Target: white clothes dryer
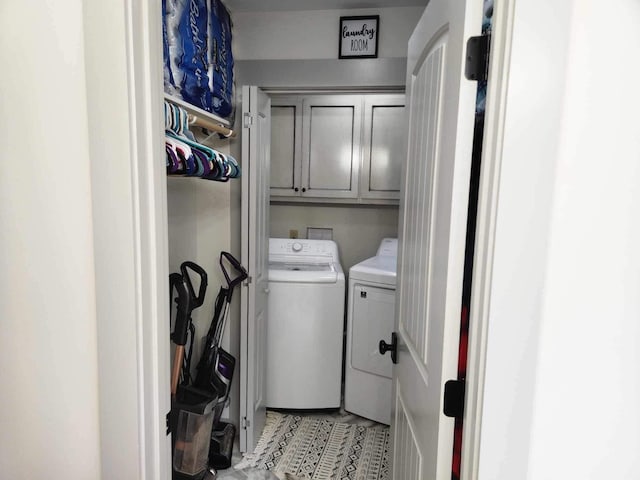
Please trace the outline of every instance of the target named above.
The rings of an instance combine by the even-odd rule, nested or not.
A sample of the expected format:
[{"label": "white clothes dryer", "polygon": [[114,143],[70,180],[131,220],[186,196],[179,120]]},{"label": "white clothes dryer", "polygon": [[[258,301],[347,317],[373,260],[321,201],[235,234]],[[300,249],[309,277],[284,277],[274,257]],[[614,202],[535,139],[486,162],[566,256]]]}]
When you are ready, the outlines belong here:
[{"label": "white clothes dryer", "polygon": [[288,239],[271,238],[269,244],[269,298],[267,328],[266,406],[271,408],[294,409],[318,409],[339,408],[341,404],[341,389],[343,354],[343,339],[345,292],[345,277],[340,262],[336,243],[328,240]]},{"label": "white clothes dryer", "polygon": [[352,267],[349,271],[349,298],[347,324],[347,341],[345,375],[345,410],[384,424],[390,424],[392,388],[392,364],[390,355],[380,355],[379,350],[379,340],[390,341],[394,326],[397,259],[397,238],[384,238],[381,243],[376,255]]}]

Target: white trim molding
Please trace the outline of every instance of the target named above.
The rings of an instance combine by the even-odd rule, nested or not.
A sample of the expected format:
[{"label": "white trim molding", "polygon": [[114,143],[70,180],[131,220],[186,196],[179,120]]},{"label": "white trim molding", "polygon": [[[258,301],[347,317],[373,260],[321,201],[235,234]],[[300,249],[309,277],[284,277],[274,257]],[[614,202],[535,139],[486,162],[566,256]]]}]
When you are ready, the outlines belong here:
[{"label": "white trim molding", "polygon": [[478,479],[482,418],[483,390],[487,343],[487,333],[490,309],[491,283],[501,164],[502,160],[502,149],[513,25],[513,14],[515,7],[515,0],[503,0],[495,4],[493,18],[489,72],[488,76],[481,174],[479,191],[474,262],[469,327],[468,362],[466,382],[466,396],[465,400],[461,476],[462,480]]},{"label": "white trim molding", "polygon": [[170,440],[166,434],[165,419],[170,410],[169,379],[169,313],[167,299],[169,267],[168,260],[166,175],[163,167],[162,108],[163,91],[162,72],[162,22],[160,6],[154,2],[138,2],[127,0],[127,51],[129,70],[129,102],[131,122],[131,153],[133,169],[133,184],[135,204],[136,254],[139,344],[138,357],[140,409],[145,420],[140,431],[140,439],[144,447],[142,479],[171,479]]},{"label": "white trim molding", "polygon": [[151,480],[169,480],[171,476],[171,454],[170,437],[166,435],[166,416],[170,409],[169,378],[169,342],[167,203],[163,145],[161,8],[157,2],[123,0],[114,2],[84,2],[87,97],[91,159],[98,330],[101,461],[102,478],[135,478]]}]

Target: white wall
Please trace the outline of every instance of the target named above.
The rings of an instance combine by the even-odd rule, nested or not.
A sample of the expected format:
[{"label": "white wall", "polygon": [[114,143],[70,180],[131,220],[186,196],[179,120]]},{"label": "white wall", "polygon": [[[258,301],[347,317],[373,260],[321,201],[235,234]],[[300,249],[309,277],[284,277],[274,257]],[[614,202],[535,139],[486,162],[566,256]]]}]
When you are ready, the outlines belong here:
[{"label": "white wall", "polygon": [[561,478],[601,479],[606,478],[640,478],[640,383],[640,120],[639,63],[630,60],[628,53],[640,49],[640,3],[632,0],[610,1],[604,9],[599,1],[574,1],[561,141],[554,184],[554,205],[549,242],[549,258],[540,328],[539,351],[535,390],[530,479]]},{"label": "white wall", "polygon": [[317,206],[301,205],[284,205],[272,204],[270,210],[270,236],[275,237],[288,238],[290,229],[298,230],[300,238],[306,238],[307,227],[333,228],[333,239],[338,244],[341,263],[345,272],[352,266],[367,258],[374,256],[382,239],[386,237],[397,237],[398,221],[398,208],[394,206],[382,207],[368,206],[322,205]]},{"label": "white wall", "polygon": [[[353,89],[403,87],[405,82],[406,66],[406,54],[408,39],[424,9],[420,7],[395,7],[397,8],[271,12],[238,12],[232,15],[234,23],[234,55],[236,63],[236,79],[239,84],[249,84],[272,88],[349,88]],[[379,57],[374,59],[338,60],[339,17],[364,14],[380,14]]]},{"label": "white wall", "polygon": [[[480,479],[526,478],[529,458],[529,438],[534,406],[533,395],[540,320],[543,298],[549,230],[549,218],[553,205],[553,182],[561,133],[562,106],[567,59],[568,23],[571,17],[571,5],[567,2],[553,4],[554,15],[550,19],[548,13],[551,4],[517,0],[516,6],[511,70],[509,74],[507,113],[505,128],[509,134],[505,139],[501,173],[500,196],[494,257],[484,405],[483,420],[480,471]],[[533,61],[546,73],[533,82],[528,68]]]},{"label": "white wall", "polygon": [[82,2],[78,0],[61,3],[42,0],[1,2],[0,11],[0,64],[4,65],[0,79],[0,142],[2,146],[2,168],[0,175],[0,313],[3,331],[0,337],[0,383],[2,387],[0,417],[0,477],[17,479],[48,478],[100,479],[97,349],[90,166],[84,62]]},{"label": "white wall", "polygon": [[[520,0],[516,1],[514,39],[511,63],[492,286],[480,463],[480,479],[640,478],[640,416],[635,406],[640,403],[640,294],[639,222],[640,142],[637,132],[640,95],[637,86],[640,66],[627,55],[640,47],[640,5],[632,0],[617,0],[604,5],[594,0],[563,2]],[[531,64],[545,74],[531,78]]]},{"label": "white wall", "polygon": [[[293,11],[283,12],[240,12],[232,13],[234,25],[234,58],[238,60],[313,59],[333,59],[338,57],[339,23],[340,16],[366,15],[380,15],[379,58],[406,57],[408,39],[425,7],[396,7],[394,8],[336,10]],[[358,60],[344,60],[348,62]]]},{"label": "white wall", "polygon": [[180,264],[187,260],[194,261],[202,266],[207,272],[209,279],[206,304],[194,313],[208,315],[208,300],[212,302],[224,277],[219,268],[218,262],[220,250],[229,250],[230,236],[229,194],[231,184],[204,180],[196,178],[176,178],[167,179],[169,220],[169,242],[170,250],[169,265],[172,272],[179,271]]}]

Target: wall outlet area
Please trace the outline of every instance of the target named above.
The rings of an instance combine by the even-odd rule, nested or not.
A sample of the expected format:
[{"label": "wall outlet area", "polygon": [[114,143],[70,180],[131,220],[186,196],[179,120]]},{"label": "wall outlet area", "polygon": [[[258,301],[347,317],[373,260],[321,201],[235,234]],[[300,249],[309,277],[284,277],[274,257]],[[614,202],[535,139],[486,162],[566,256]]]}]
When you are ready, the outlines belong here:
[{"label": "wall outlet area", "polygon": [[333,228],[329,228],[307,227],[307,238],[311,239],[324,240],[333,240]]},{"label": "wall outlet area", "polygon": [[[308,227],[306,233],[308,239],[327,240],[333,240],[333,228],[326,228]],[[300,238],[299,234],[299,230],[295,229],[289,229],[289,239],[296,239]]]}]

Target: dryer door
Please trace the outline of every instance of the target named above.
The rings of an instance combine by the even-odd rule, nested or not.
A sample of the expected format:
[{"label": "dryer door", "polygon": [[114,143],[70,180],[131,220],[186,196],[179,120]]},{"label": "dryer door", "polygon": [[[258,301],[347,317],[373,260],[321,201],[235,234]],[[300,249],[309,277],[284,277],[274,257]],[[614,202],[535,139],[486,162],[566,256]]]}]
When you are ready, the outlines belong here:
[{"label": "dryer door", "polygon": [[391,338],[394,325],[395,290],[386,289],[372,286],[355,285],[353,295],[353,320],[351,342],[351,357],[350,361],[353,368],[391,379],[392,373],[392,364],[390,355],[380,355],[379,350],[379,340]]}]

